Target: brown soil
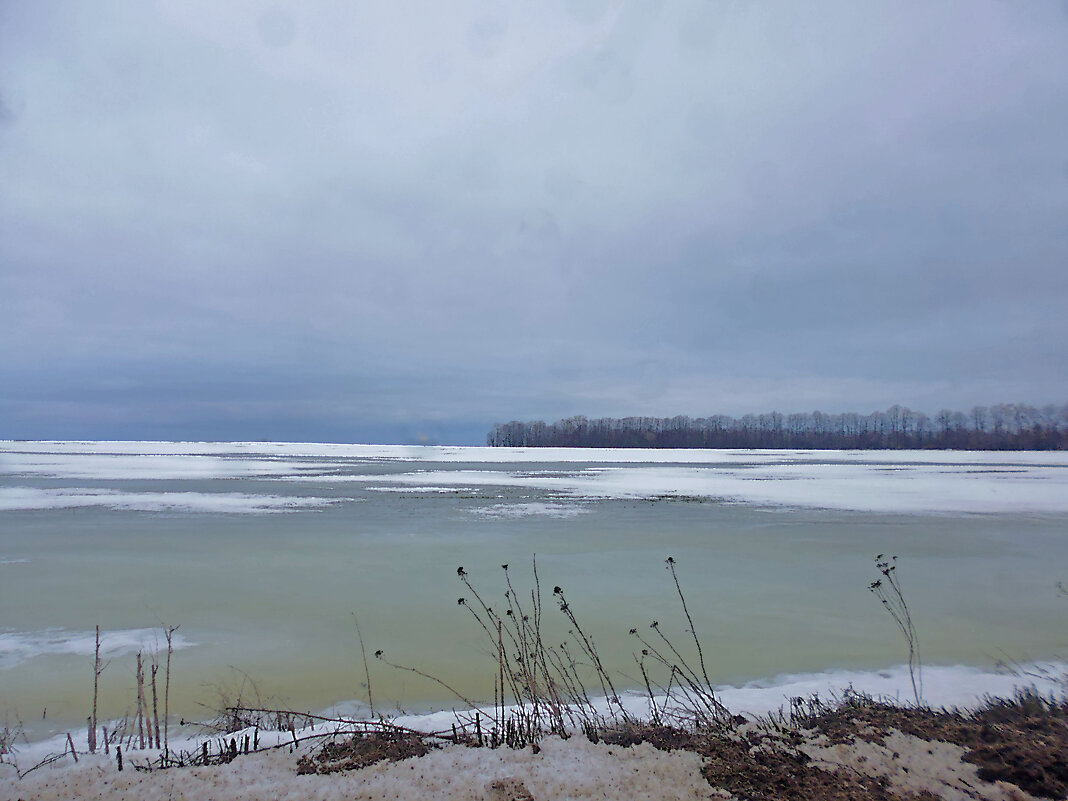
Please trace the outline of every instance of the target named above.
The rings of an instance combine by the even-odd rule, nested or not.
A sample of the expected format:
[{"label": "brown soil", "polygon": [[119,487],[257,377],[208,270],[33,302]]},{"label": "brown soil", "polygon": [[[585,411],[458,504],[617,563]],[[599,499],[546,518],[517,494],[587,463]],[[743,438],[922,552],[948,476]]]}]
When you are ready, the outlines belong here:
[{"label": "brown soil", "polygon": [[384,760],[395,762],[414,757],[424,756],[434,747],[417,735],[386,732],[352,736],[349,740],[338,742],[327,742],[317,753],[299,758],[297,765],[297,774],[325,774],[364,768]]},{"label": "brown soil", "polygon": [[885,780],[842,771],[831,772],[811,764],[808,757],[785,742],[765,735],[755,735],[745,739],[737,740],[719,738],[706,740],[698,750],[706,760],[702,773],[712,787],[725,789],[735,796],[753,801],[896,801],[906,799],[934,801],[937,797],[928,793],[917,795],[902,795],[891,790]]},{"label": "brown soil", "polygon": [[[892,729],[924,740],[950,742],[965,749],[964,760],[977,765],[980,780],[1009,782],[1037,797],[1060,799],[1068,798],[1068,701],[1054,701],[1027,693],[1010,700],[993,700],[977,711],[938,710],[895,706],[852,694],[834,708],[815,702],[791,717],[731,731],[695,733],[665,726],[626,725],[598,731],[590,739],[626,747],[646,742],[663,751],[682,749],[697,752],[705,760],[702,773],[710,785],[749,801],[930,801],[938,796],[925,792],[910,796],[892,788],[886,779],[867,776],[850,769],[835,770],[814,763],[798,746],[817,735],[834,744],[862,740],[883,744]],[[316,754],[299,759],[298,773],[328,773],[362,768],[383,760],[395,761],[425,755],[434,745],[414,734],[374,733],[326,744]]]},{"label": "brown soil", "polygon": [[1014,699],[995,699],[977,711],[939,710],[904,708],[876,702],[862,697],[853,697],[837,709],[814,715],[802,724],[825,735],[833,742],[846,742],[853,737],[881,743],[891,728],[928,741],[940,740],[958,745],[968,750],[963,759],[978,766],[978,776],[987,781],[999,780],[1009,782],[1038,797],[1061,799],[1068,797],[1068,700],[1052,701],[1032,693],[1022,693]]},{"label": "brown soil", "polygon": [[704,758],[705,764],[702,773],[711,786],[726,790],[737,797],[753,801],[899,801],[905,798],[929,800],[936,796],[904,796],[894,793],[883,780],[828,770],[812,765],[811,760],[794,746],[801,740],[800,734],[783,735],[753,732],[744,737],[732,736],[725,732],[714,734],[697,734],[665,726],[634,725],[618,727],[599,733],[601,742],[625,746],[646,742],[661,750],[683,749],[697,752]]}]

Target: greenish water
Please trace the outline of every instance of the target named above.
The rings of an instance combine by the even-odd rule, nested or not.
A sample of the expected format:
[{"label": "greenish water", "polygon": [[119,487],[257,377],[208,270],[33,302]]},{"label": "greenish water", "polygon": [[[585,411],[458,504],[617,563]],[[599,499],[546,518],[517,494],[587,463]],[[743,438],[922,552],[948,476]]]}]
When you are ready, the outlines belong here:
[{"label": "greenish water", "polygon": [[[898,515],[860,511],[773,507],[708,499],[568,498],[539,486],[477,485],[460,492],[381,492],[375,480],[351,480],[351,475],[385,476],[439,468],[433,464],[360,460],[306,482],[268,478],[143,479],[67,478],[9,471],[1,486],[36,489],[87,487],[119,493],[211,493],[330,498],[341,502],[273,514],[129,510],[101,506],[0,510],[0,637],[20,637],[21,649],[0,650],[0,710],[20,717],[38,735],[84,723],[91,695],[92,657],[83,653],[33,651],[34,636],[61,640],[101,628],[115,632],[177,624],[188,646],[174,652],[171,707],[181,717],[204,718],[221,693],[233,694],[246,676],[253,679],[264,702],[312,710],[367,695],[353,617],[357,614],[369,653],[381,648],[389,659],[426,670],[470,695],[492,701],[492,662],[487,641],[457,598],[471,595],[455,575],[461,564],[487,602],[504,606],[504,564],[528,601],[533,555],[537,555],[549,631],[562,639],[567,633],[550,591],[560,584],[586,630],[593,633],[604,660],[621,672],[621,685],[634,684],[632,627],[643,629],[657,619],[668,634],[686,642],[685,623],[664,559],[673,555],[715,681],[724,683],[825,670],[876,670],[904,661],[903,644],[869,589],[876,553],[898,554],[901,580],[917,623],[925,664],[991,665],[1007,656],[1020,661],[1068,655],[1068,598],[1058,596],[1056,582],[1068,580],[1068,516],[1052,513]],[[372,686],[378,706],[420,711],[453,703],[437,685],[372,661]],[[133,705],[133,653],[114,653],[102,681],[102,716],[119,716]],[[567,474],[576,464],[537,464],[537,468]],[[529,471],[525,464],[492,466],[494,471]],[[447,469],[487,469],[486,464],[451,465]]]}]

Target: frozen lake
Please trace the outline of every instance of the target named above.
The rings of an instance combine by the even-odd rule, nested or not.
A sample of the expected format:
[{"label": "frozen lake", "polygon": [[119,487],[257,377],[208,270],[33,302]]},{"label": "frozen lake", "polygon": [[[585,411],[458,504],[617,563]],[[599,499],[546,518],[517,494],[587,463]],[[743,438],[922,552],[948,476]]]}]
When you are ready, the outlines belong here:
[{"label": "frozen lake", "polygon": [[[966,666],[991,670],[1001,661],[1063,660],[1068,652],[1068,600],[1056,587],[1068,578],[1068,453],[688,451],[447,448],[263,443],[94,443],[2,442],[0,454],[0,714],[17,715],[37,737],[84,724],[91,699],[93,626],[101,625],[111,663],[101,678],[102,718],[119,716],[133,705],[133,652],[155,643],[160,624],[180,625],[171,695],[172,712],[194,719],[249,675],[265,701],[313,711],[366,695],[353,614],[358,616],[368,649],[432,673],[464,692],[492,702],[492,665],[476,625],[457,598],[468,594],[455,573],[463,565],[487,602],[503,604],[505,562],[518,589],[529,592],[531,559],[536,553],[549,624],[567,636],[550,593],[558,584],[624,686],[635,686],[632,629],[656,620],[684,641],[684,622],[663,559],[674,556],[714,682],[735,685],[756,681],[782,697],[787,674],[835,673],[827,681],[898,679],[905,652],[891,621],[868,590],[877,553],[898,554],[901,580],[918,626],[924,662],[943,683],[978,681]],[[372,684],[378,708],[419,711],[453,704],[438,686],[371,661]]]}]

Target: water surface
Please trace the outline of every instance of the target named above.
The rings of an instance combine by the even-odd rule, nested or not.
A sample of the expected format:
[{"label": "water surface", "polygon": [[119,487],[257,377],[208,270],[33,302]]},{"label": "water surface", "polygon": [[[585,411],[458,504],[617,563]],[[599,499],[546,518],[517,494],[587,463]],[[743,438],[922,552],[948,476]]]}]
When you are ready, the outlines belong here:
[{"label": "water surface", "polygon": [[[898,554],[901,580],[919,629],[926,664],[992,666],[1000,660],[1057,659],[1068,653],[1068,598],[1058,595],[1057,581],[1068,581],[1068,457],[1062,454],[731,451],[642,451],[438,449],[241,443],[4,443],[0,449],[0,712],[19,716],[36,735],[84,723],[91,696],[93,628],[101,625],[111,662],[102,677],[103,716],[119,716],[133,704],[133,652],[162,645],[154,629],[178,624],[171,709],[187,717],[206,717],[220,696],[258,692],[264,701],[312,710],[367,695],[352,615],[357,614],[368,649],[433,673],[466,694],[493,701],[490,649],[458,597],[471,595],[455,575],[462,565],[488,603],[504,605],[504,565],[527,601],[536,553],[550,635],[567,637],[550,589],[558,584],[624,686],[635,685],[632,627],[645,632],[654,619],[681,644],[689,637],[664,558],[674,556],[714,682],[731,684],[827,670],[879,671],[904,661],[903,643],[869,589],[875,553]],[[372,686],[379,708],[418,710],[452,704],[438,685],[372,662]]]}]

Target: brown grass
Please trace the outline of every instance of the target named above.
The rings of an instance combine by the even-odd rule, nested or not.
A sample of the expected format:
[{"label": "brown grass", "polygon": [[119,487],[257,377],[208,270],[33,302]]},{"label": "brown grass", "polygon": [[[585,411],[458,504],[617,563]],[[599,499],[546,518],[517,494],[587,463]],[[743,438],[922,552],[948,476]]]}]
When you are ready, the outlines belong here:
[{"label": "brown grass", "polygon": [[328,774],[342,771],[362,769],[381,761],[395,762],[425,755],[438,746],[415,734],[387,732],[375,732],[363,735],[357,734],[344,741],[325,743],[315,754],[301,757],[297,764],[297,774]]}]

